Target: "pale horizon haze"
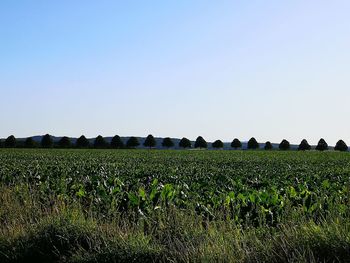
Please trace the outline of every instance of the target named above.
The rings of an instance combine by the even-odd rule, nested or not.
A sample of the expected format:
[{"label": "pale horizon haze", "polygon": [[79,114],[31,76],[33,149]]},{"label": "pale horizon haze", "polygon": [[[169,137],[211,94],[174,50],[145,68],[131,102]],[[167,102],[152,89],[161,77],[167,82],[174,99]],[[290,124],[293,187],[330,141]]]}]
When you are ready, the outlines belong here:
[{"label": "pale horizon haze", "polygon": [[81,1],[5,0],[0,2],[0,83],[1,99],[0,108],[1,120],[0,137],[4,138],[12,134],[19,138],[48,133],[57,136],[78,137],[83,134],[88,137],[121,135],[126,136],[187,137],[192,140],[201,135],[208,141],[219,139],[228,142],[236,137],[245,142],[253,136],[260,142],[270,141],[278,143],[284,138],[297,145],[304,137],[313,145],[322,137],[332,146],[341,138],[350,145],[350,1],[296,0],[276,1],[211,1],[207,0],[149,1]]}]

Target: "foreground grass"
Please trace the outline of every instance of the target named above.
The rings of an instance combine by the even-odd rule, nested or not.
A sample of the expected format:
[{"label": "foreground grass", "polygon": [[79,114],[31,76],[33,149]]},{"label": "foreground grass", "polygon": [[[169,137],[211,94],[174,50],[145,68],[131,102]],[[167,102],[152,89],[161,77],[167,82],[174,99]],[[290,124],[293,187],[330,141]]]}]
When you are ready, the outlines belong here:
[{"label": "foreground grass", "polygon": [[26,193],[20,199],[11,187],[2,187],[0,193],[0,219],[1,223],[0,232],[0,262],[161,262],[350,262],[350,218],[344,215],[340,216],[332,214],[316,222],[301,216],[295,215],[276,227],[257,227],[253,228],[238,226],[229,221],[204,222],[202,218],[184,211],[172,209],[156,218],[137,218],[131,214],[108,218],[85,211],[78,206],[60,201],[56,199],[52,206],[42,205],[39,197],[32,193]]}]

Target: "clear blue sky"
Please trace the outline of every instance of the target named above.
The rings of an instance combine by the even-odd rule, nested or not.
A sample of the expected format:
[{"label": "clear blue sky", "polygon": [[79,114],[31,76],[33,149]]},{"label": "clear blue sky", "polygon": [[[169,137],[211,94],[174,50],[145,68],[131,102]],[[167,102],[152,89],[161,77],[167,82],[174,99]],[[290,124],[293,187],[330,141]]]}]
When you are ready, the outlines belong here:
[{"label": "clear blue sky", "polygon": [[5,137],[11,134],[20,137],[49,133],[56,135],[79,136],[83,134],[90,137],[98,135],[145,136],[150,133],[156,136],[187,137],[194,140],[200,134],[209,141],[216,139],[231,141],[235,136],[245,141],[254,135],[258,140],[278,142],[285,138],[296,144],[304,137],[314,144],[323,136],[331,145],[341,138],[350,143],[350,1],[295,0],[285,1],[211,1],[207,0],[147,1],[86,1],[2,0],[0,4],[0,86],[1,96],[0,111],[1,117],[0,136]]}]

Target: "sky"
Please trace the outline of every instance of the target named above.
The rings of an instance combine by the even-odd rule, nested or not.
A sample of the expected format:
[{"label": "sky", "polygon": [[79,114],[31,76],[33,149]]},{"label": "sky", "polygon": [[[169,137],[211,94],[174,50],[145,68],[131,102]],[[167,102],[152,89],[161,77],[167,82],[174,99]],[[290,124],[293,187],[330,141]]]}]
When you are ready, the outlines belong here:
[{"label": "sky", "polygon": [[268,141],[279,142],[284,139],[297,144],[304,138],[314,145],[322,137],[333,146],[341,138],[350,144],[350,1],[302,0],[235,1],[183,0],[172,1],[156,0],[149,1],[65,0],[56,1],[34,0],[2,0],[0,4],[0,137],[4,138],[12,134],[19,137],[47,134],[77,137],[84,133],[87,137],[104,136],[133,136],[186,137],[194,139],[201,134],[208,142],[218,139],[229,141],[236,137],[244,141],[254,136],[260,142]]}]

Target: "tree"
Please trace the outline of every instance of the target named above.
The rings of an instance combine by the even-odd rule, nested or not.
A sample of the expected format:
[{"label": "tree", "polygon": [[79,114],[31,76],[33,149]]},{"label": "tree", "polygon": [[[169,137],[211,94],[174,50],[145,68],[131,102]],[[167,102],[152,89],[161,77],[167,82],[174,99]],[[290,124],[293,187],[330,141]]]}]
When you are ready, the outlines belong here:
[{"label": "tree", "polygon": [[267,150],[272,150],[273,148],[273,146],[270,141],[267,141],[265,144],[264,149]]},{"label": "tree", "polygon": [[323,151],[328,150],[328,145],[324,139],[322,137],[319,141],[317,147],[316,145],[316,150]]},{"label": "tree", "polygon": [[94,143],[94,147],[97,148],[104,148],[108,145],[107,144],[104,138],[100,135],[98,135],[95,140]]},{"label": "tree", "polygon": [[257,149],[259,148],[259,144],[253,136],[248,142],[248,146],[247,144],[248,149]]},{"label": "tree", "polygon": [[16,147],[17,142],[15,137],[12,135],[10,135],[5,141],[4,146],[7,148],[12,148]]},{"label": "tree", "polygon": [[212,147],[217,149],[225,147],[224,146],[224,145],[222,141],[220,140],[216,140],[216,141],[212,143]]},{"label": "tree", "polygon": [[126,145],[128,148],[135,148],[140,145],[140,144],[137,138],[135,137],[130,137],[127,142]]},{"label": "tree", "polygon": [[232,148],[237,149],[242,147],[242,144],[240,140],[236,138],[232,141],[231,146]]},{"label": "tree", "polygon": [[112,138],[111,143],[111,148],[115,148],[117,149],[124,148],[124,144],[120,137],[121,136],[116,135]]},{"label": "tree", "polygon": [[197,148],[207,148],[207,143],[204,139],[203,137],[199,136],[198,136],[195,142],[195,143],[194,147]]},{"label": "tree", "polygon": [[71,140],[66,136],[62,137],[58,142],[58,146],[62,148],[67,148],[71,147]]},{"label": "tree", "polygon": [[180,140],[179,145],[179,147],[184,148],[190,148],[192,147],[191,142],[190,140],[184,137]]},{"label": "tree", "polygon": [[41,146],[44,148],[51,148],[53,145],[53,141],[50,135],[48,134],[47,134],[43,136],[41,142]]},{"label": "tree", "polygon": [[170,137],[167,137],[163,139],[162,144],[163,147],[168,148],[174,147],[174,143]]},{"label": "tree", "polygon": [[287,140],[283,139],[281,143],[279,145],[279,149],[282,150],[289,150],[290,148],[290,144]]},{"label": "tree", "polygon": [[90,143],[88,139],[83,135],[79,137],[76,142],[76,147],[79,148],[85,148],[89,147]]},{"label": "tree", "polygon": [[299,145],[298,148],[298,150],[303,151],[310,150],[311,148],[311,147],[306,139],[303,139]]},{"label": "tree", "polygon": [[348,147],[346,143],[342,140],[339,140],[336,144],[335,148],[334,149],[334,150],[341,151],[348,151]]},{"label": "tree", "polygon": [[152,136],[151,134],[147,136],[143,144],[146,148],[147,147],[151,148],[156,146],[156,141],[154,137],[153,138],[153,134]]},{"label": "tree", "polygon": [[28,137],[28,139],[27,137],[24,143],[24,147],[28,148],[32,148],[36,147],[36,143],[33,139],[32,137]]}]

